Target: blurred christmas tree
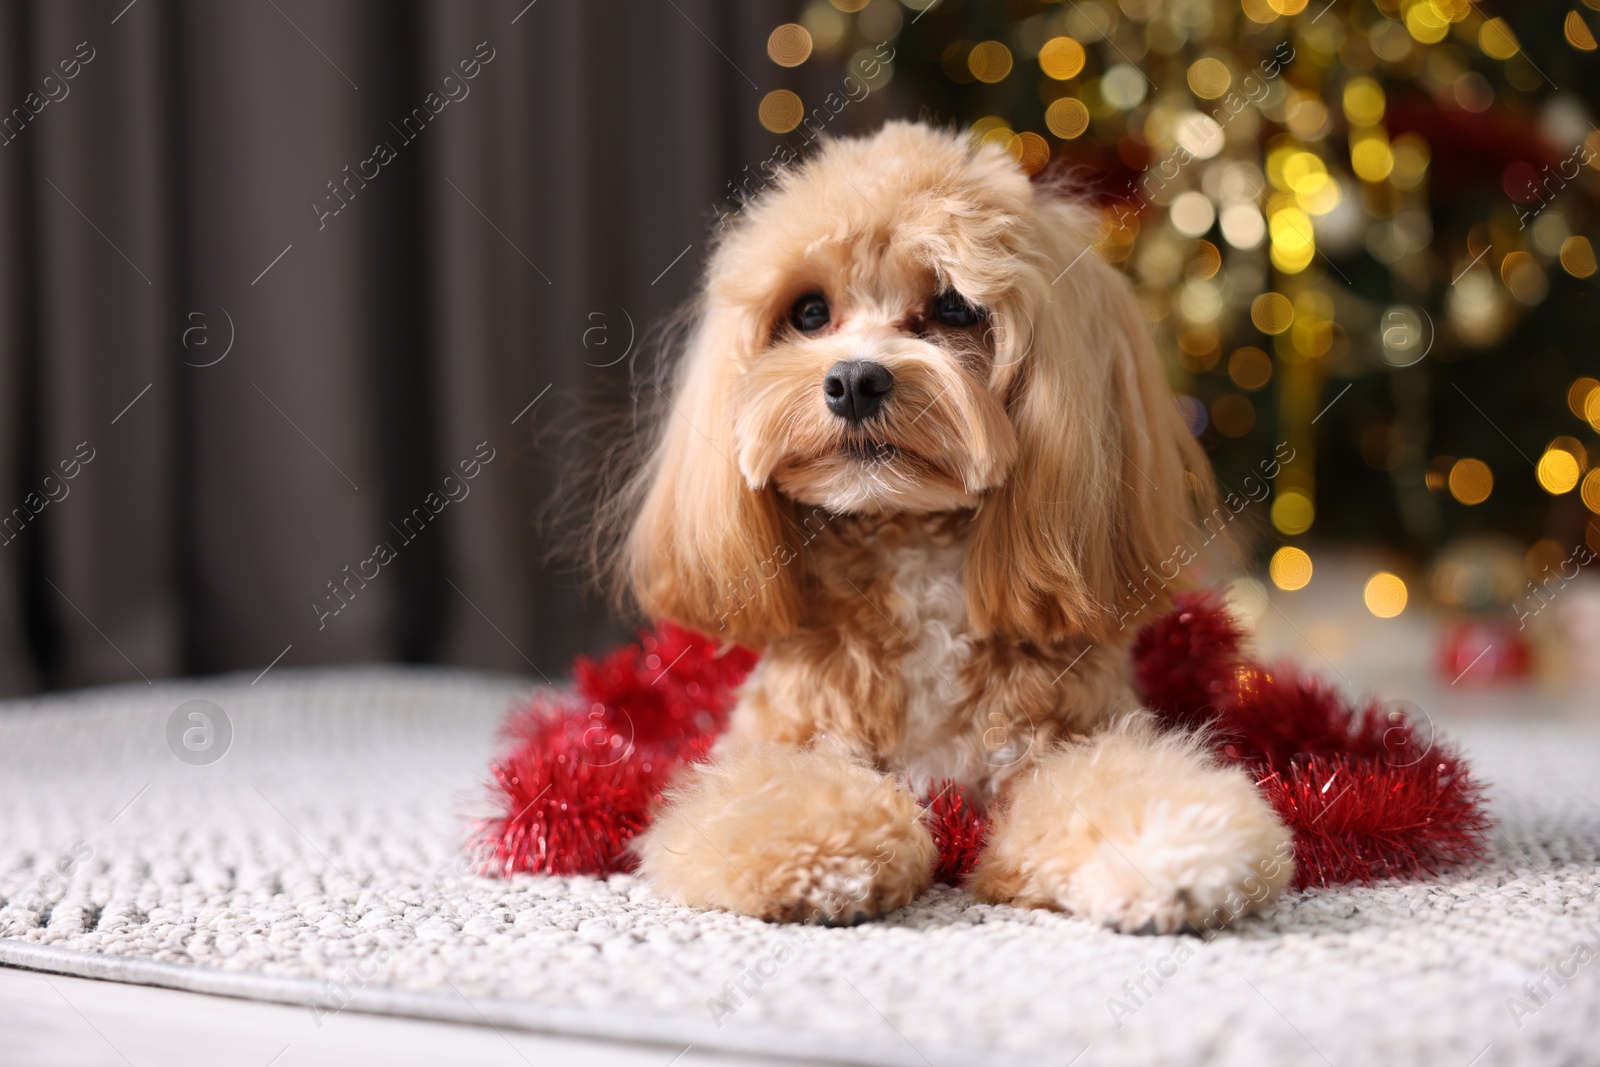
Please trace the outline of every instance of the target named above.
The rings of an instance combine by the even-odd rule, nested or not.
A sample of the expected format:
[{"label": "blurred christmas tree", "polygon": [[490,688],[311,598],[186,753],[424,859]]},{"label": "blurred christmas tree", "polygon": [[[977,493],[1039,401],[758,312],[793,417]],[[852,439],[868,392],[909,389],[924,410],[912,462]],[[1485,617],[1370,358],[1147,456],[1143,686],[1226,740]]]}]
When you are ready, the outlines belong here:
[{"label": "blurred christmas tree", "polygon": [[[1490,533],[1513,540],[1531,577],[1586,541],[1600,550],[1600,466],[1589,466],[1600,429],[1600,312],[1592,234],[1600,185],[1600,130],[1595,129],[1597,0],[1583,6],[1474,4],[1459,0],[1002,0],[812,0],[797,23],[773,32],[774,62],[853,65],[892,46],[893,63],[870,74],[937,121],[957,121],[1013,152],[1028,171],[1072,171],[1105,208],[1104,255],[1126,266],[1174,363],[1173,381],[1225,484],[1237,486],[1285,441],[1296,454],[1275,479],[1267,550],[1340,542],[1388,546],[1419,562]],[[1441,600],[1468,608],[1503,607],[1522,590],[1462,578],[1459,568],[1433,584]],[[763,102],[762,119],[776,133],[800,132],[803,102],[782,89]],[[1309,576],[1309,566],[1272,568],[1286,589]]]}]

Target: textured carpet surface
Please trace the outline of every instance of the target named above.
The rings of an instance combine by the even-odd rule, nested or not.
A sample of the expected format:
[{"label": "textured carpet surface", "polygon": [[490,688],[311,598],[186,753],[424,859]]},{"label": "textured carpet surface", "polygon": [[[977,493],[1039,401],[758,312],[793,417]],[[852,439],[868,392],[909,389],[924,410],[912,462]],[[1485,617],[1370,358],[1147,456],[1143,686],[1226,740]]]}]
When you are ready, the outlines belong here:
[{"label": "textured carpet surface", "polygon": [[454,672],[369,669],[127,687],[0,704],[0,963],[307,1004],[315,1011],[367,1010],[869,1063],[1374,1063],[1486,1067],[1498,1063],[1600,1063],[1600,730],[1594,723],[1451,721],[1449,731],[1477,761],[1499,822],[1490,863],[1429,883],[1300,893],[1216,939],[1122,937],[1067,916],[978,905],[940,889],[882,922],[846,930],[777,927],[730,915],[696,913],[659,898],[636,879],[474,878],[462,848],[468,819],[485,810],[481,783],[496,724],[521,682]]}]

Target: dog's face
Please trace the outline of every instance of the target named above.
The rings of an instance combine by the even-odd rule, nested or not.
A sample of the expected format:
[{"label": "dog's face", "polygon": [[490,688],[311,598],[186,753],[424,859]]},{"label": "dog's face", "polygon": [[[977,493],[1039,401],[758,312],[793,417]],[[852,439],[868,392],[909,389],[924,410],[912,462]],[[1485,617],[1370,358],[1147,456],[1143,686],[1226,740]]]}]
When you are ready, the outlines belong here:
[{"label": "dog's face", "polygon": [[1176,548],[1206,465],[1171,401],[1157,356],[1126,281],[1091,251],[1099,217],[1084,204],[1034,187],[1005,151],[915,124],[890,124],[871,138],[827,143],[808,163],[790,169],[736,220],[711,257],[698,327],[686,351],[657,450],[640,486],[642,501],[625,554],[631,586],[649,612],[756,645],[793,627],[801,611],[797,506],[840,515],[976,510],[966,578],[975,626],[1042,640],[1103,628],[1131,579]]},{"label": "dog's face", "polygon": [[[848,160],[836,175],[818,174],[779,193],[761,208],[763,220],[736,239],[744,256],[768,259],[775,268],[765,277],[723,286],[759,328],[757,344],[740,358],[729,396],[734,458],[752,490],[771,485],[791,500],[841,513],[932,512],[977,506],[984,493],[1002,484],[1017,453],[1017,434],[1006,409],[1006,394],[1015,374],[1005,336],[1012,281],[1000,230],[1008,216],[1003,201],[976,182],[968,191],[983,206],[969,219],[953,218],[924,196],[916,180],[886,161]],[[991,261],[982,273],[968,269],[961,250],[988,246]],[[873,200],[885,203],[886,218],[875,216]]]}]

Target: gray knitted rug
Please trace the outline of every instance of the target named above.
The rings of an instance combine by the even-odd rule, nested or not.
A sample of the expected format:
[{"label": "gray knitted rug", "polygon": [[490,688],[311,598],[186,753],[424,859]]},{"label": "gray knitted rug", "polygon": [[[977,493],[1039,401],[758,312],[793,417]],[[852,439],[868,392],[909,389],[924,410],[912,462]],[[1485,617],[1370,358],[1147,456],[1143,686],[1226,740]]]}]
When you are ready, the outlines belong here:
[{"label": "gray knitted rug", "polygon": [[789,928],[675,906],[632,877],[477,879],[463,857],[464,826],[484,808],[483,777],[499,715],[526,688],[514,680],[453,672],[365,669],[120,687],[0,705],[0,964],[305,1005],[314,1015],[359,1010],[651,1042],[831,1060],[875,1064],[1422,1064],[1462,1067],[1509,1063],[1597,1064],[1600,1052],[1600,727],[1511,717],[1448,723],[1493,789],[1496,855],[1485,866],[1431,882],[1301,893],[1218,938],[1120,936],[1068,916],[977,905],[943,888],[879,923],[848,929]]}]

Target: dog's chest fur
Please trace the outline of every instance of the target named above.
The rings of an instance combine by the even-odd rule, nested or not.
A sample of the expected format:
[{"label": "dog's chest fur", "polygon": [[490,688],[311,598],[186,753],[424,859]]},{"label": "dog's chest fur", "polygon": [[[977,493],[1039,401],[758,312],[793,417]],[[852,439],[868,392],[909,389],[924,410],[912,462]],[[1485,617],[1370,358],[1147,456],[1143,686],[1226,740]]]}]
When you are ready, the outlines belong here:
[{"label": "dog's chest fur", "polygon": [[891,757],[918,785],[944,778],[966,779],[971,772],[962,739],[970,699],[962,679],[974,647],[969,627],[964,572],[967,553],[966,541],[915,537],[881,551],[881,559],[888,578],[889,614],[908,647],[900,652],[896,665],[904,692],[902,738]]}]

